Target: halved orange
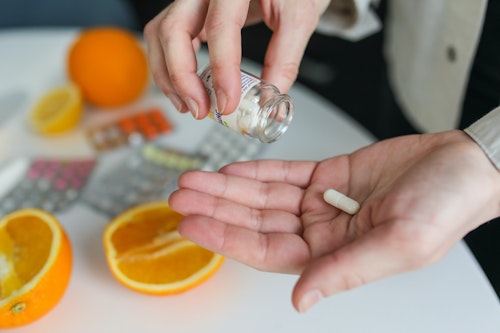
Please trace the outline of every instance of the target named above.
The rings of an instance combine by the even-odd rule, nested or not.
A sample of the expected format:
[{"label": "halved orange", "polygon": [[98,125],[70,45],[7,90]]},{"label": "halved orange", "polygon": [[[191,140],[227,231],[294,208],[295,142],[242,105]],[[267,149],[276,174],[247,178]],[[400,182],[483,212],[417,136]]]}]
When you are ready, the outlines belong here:
[{"label": "halved orange", "polygon": [[75,84],[66,84],[50,90],[39,99],[34,106],[29,116],[28,122],[33,130],[41,134],[58,134],[67,131],[76,127],[81,118],[83,111],[83,102],[80,90]]},{"label": "halved orange", "polygon": [[224,257],[199,246],[181,236],[177,230],[178,223],[184,217],[169,207],[166,201],[157,201],[136,206],[120,214],[109,223],[104,232],[103,241],[108,264],[112,273],[117,280],[125,286],[138,292],[155,295],[164,295],[181,293],[201,284],[213,275],[223,263]]},{"label": "halved orange", "polygon": [[40,318],[50,311],[59,301],[64,294],[71,276],[72,260],[72,253],[69,240],[63,228],[54,216],[42,210],[28,208],[16,211],[0,219],[0,328],[11,328],[28,324]]}]

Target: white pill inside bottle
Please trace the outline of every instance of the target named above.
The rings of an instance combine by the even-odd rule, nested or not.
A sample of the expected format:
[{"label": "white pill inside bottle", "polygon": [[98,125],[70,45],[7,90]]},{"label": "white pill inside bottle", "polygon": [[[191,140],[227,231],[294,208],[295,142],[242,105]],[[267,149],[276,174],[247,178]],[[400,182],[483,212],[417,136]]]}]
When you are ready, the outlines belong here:
[{"label": "white pill inside bottle", "polygon": [[244,71],[241,71],[241,95],[239,104],[236,110],[230,114],[221,114],[218,110],[216,96],[212,80],[211,68],[207,67],[201,72],[200,77],[205,87],[210,98],[210,104],[209,117],[220,124],[253,138],[256,138],[264,143],[272,143],[281,137],[286,131],[293,117],[293,104],[289,95],[280,93],[277,87],[269,83],[263,81],[257,77]]}]

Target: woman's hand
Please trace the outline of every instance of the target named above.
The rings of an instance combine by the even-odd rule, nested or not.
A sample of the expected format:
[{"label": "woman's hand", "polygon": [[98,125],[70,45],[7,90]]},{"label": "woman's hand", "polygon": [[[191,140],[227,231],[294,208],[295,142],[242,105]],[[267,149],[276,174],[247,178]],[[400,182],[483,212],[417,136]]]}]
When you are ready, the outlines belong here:
[{"label": "woman's hand", "polygon": [[330,0],[261,0],[257,1],[243,0],[176,0],[167,7],[146,25],[144,32],[150,65],[154,79],[159,88],[180,112],[190,111],[195,118],[203,118],[208,114],[209,100],[204,87],[197,74],[196,52],[201,42],[208,42],[210,62],[217,99],[219,112],[226,114],[233,112],[239,103],[241,87],[240,69],[241,61],[241,29],[246,25],[262,21],[274,32],[267,50],[262,75],[263,79],[276,85],[283,92],[287,92],[296,79],[300,62],[310,37],[316,27],[319,17],[327,8]]},{"label": "woman's hand", "polygon": [[[335,157],[320,162],[267,160],[230,164],[216,173],[193,171],[181,176],[178,189],[169,199],[171,207],[186,216],[179,226],[181,234],[207,248],[261,270],[301,274],[293,292],[293,302],[298,311],[305,311],[321,298],[362,285],[387,276],[419,268],[434,263],[441,258],[467,233],[486,221],[500,215],[500,174],[483,152],[466,134],[459,130],[436,134],[405,136],[375,143],[351,154]],[[323,201],[323,192],[330,188],[336,189],[361,203],[360,211],[352,217]]]}]

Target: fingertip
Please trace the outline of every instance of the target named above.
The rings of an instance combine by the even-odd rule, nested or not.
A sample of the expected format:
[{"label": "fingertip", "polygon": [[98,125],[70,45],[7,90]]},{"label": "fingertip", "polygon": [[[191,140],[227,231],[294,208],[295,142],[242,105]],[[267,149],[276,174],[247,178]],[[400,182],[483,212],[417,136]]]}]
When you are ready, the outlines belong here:
[{"label": "fingertip", "polygon": [[332,265],[328,257],[323,257],[317,259],[305,268],[295,285],[292,295],[292,302],[297,312],[304,313],[308,311],[323,299],[339,291],[337,288],[337,282],[338,273]]},{"label": "fingertip", "polygon": [[174,190],[168,197],[167,202],[169,207],[175,211],[177,211],[177,199],[179,190]]},{"label": "fingertip", "polygon": [[224,235],[224,225],[217,221],[204,216],[194,215],[190,215],[181,220],[178,226],[178,230],[181,235],[187,239],[205,248],[215,252],[220,252],[221,247],[224,243],[223,239]]},{"label": "fingertip", "polygon": [[[186,76],[185,80],[171,80],[174,89],[178,97],[180,101],[176,101],[177,105],[181,105],[181,109],[177,109],[180,111],[189,112],[193,118],[198,120],[206,117],[209,109],[209,97],[203,84],[197,74]],[[191,82],[190,84],[186,84],[187,82]]]},{"label": "fingertip", "polygon": [[227,101],[227,99],[225,91],[221,89],[219,89],[215,91],[215,92],[217,103],[217,107],[220,113],[220,114],[224,114],[228,113],[226,109]]},{"label": "fingertip", "polygon": [[285,67],[281,67],[278,65],[274,66],[268,66],[263,68],[262,75],[263,80],[272,84],[277,87],[280,93],[287,94],[290,90],[292,86],[297,78],[298,74],[298,67],[291,66]]},{"label": "fingertip", "polygon": [[194,119],[198,119],[199,115],[199,107],[197,102],[192,98],[189,97],[185,99],[185,102],[187,106],[189,111],[192,115]]},{"label": "fingertip", "polygon": [[[184,188],[192,182],[190,180],[194,178],[197,173],[199,173],[200,170],[189,170],[180,174],[180,175],[178,178],[177,182],[180,189]],[[176,193],[180,190],[177,190],[173,193]]]},{"label": "fingertip", "polygon": [[190,171],[183,172],[185,173],[180,174],[177,180],[178,189],[173,192],[170,195],[170,200],[175,200],[175,199],[178,195],[179,191],[183,189],[185,186],[186,178],[188,178],[188,174],[186,174]]},{"label": "fingertip", "polygon": [[183,103],[179,96],[177,94],[169,92],[164,92],[166,96],[177,111],[182,112],[183,108]]},{"label": "fingertip", "polygon": [[298,297],[296,301],[294,301],[294,306],[296,310],[300,313],[304,313],[308,311],[315,305],[324,298],[324,297],[323,293],[319,290],[317,289],[313,289],[306,292],[302,295]]},{"label": "fingertip", "polygon": [[228,115],[235,112],[240,102],[242,92],[241,75],[239,68],[238,70],[232,73],[230,72],[227,74],[223,74],[222,78],[223,83],[217,88],[216,93],[217,106],[220,113],[224,115]]},{"label": "fingertip", "polygon": [[311,275],[307,273],[308,269],[307,267],[297,281],[293,289],[292,294],[292,303],[296,311],[300,313],[305,313],[317,303],[318,303],[320,299],[324,297],[322,293],[318,290],[317,286],[312,285],[308,282],[310,281],[309,275]]}]

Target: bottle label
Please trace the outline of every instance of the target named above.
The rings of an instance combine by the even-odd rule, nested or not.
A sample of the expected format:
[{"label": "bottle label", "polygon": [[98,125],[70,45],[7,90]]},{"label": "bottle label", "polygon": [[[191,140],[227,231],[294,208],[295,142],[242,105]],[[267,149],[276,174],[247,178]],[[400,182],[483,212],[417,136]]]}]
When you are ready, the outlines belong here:
[{"label": "bottle label", "polygon": [[248,92],[251,89],[255,86],[261,82],[258,78],[241,71],[241,92],[239,104],[237,109],[233,113],[226,115],[221,115],[217,107],[217,104],[215,92],[212,80],[211,70],[205,70],[200,77],[202,81],[205,86],[210,99],[210,108],[208,116],[219,123],[225,126],[240,132],[243,132],[240,128],[237,123],[238,117],[238,109],[244,97]]}]

